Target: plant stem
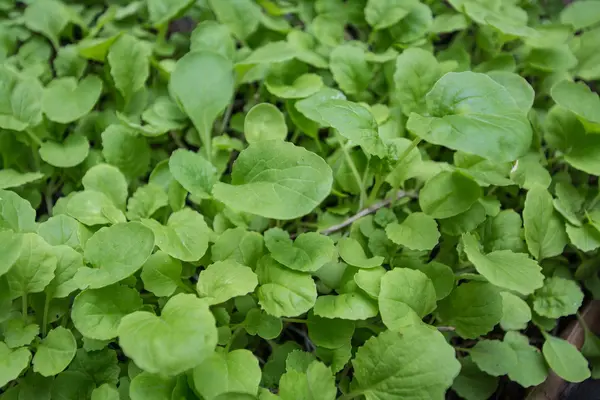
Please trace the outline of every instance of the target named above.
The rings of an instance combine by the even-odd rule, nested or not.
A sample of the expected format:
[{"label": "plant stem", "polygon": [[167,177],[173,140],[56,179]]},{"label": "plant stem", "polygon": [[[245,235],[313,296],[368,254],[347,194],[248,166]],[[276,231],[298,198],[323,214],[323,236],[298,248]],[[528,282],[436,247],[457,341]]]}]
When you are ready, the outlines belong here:
[{"label": "plant stem", "polygon": [[26,129],[25,131],[26,133],[35,144],[37,144],[37,146],[41,146],[43,143],[36,134],[29,129]]},{"label": "plant stem", "polygon": [[397,162],[397,165],[404,161],[404,160],[409,154],[412,150],[416,148],[421,141],[422,139],[418,136],[413,139],[411,143],[400,156]]},{"label": "plant stem", "polygon": [[229,350],[234,341],[239,334],[244,328],[240,326],[241,327],[236,328],[232,334],[232,335],[225,348],[225,352],[229,352]]},{"label": "plant stem", "polygon": [[369,205],[373,203],[376,199],[379,191],[384,181],[382,177],[378,175],[377,177],[376,175],[375,182],[373,188],[372,188],[367,201],[367,205]]},{"label": "plant stem", "polygon": [[338,139],[341,149],[355,179],[360,191],[359,208],[362,208],[362,206],[366,197],[366,194],[362,179],[358,170],[347,149],[344,145],[341,135],[338,134]]},{"label": "plant stem", "polygon": [[353,392],[346,394],[343,395],[338,398],[338,400],[348,400],[356,398],[362,395],[363,393],[359,391],[355,392]]},{"label": "plant stem", "polygon": [[196,290],[184,282],[180,280],[179,280],[177,284],[177,286],[186,292],[195,294],[196,292]]},{"label": "plant stem", "polygon": [[48,318],[49,308],[51,300],[50,296],[47,292],[45,295],[44,309],[43,312],[42,325],[41,329],[42,337],[45,337],[47,332]]},{"label": "plant stem", "polygon": [[453,348],[457,351],[467,352],[467,353],[471,351],[471,349],[459,347],[455,347]]},{"label": "plant stem", "polygon": [[285,322],[296,323],[308,324],[308,321],[304,319],[292,318],[283,318],[281,319]]},{"label": "plant stem", "polygon": [[22,317],[24,321],[27,321],[28,311],[28,304],[27,293],[25,292],[22,296]]},{"label": "plant stem", "polygon": [[229,121],[231,117],[234,104],[234,102],[235,94],[234,94],[225,112],[220,129],[220,134],[224,133],[229,123]]}]

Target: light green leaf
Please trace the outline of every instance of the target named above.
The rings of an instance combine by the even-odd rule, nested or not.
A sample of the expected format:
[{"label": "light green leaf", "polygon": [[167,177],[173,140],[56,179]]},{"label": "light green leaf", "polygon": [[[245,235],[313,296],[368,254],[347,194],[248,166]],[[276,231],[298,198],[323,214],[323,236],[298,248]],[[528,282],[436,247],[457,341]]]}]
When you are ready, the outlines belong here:
[{"label": "light green leaf", "polygon": [[36,213],[29,202],[13,192],[0,189],[0,227],[2,230],[9,229],[15,232],[35,232],[37,228],[35,220],[36,216]]},{"label": "light green leaf", "polygon": [[77,250],[83,250],[84,244],[91,235],[85,226],[73,218],[69,216],[61,214],[50,218],[38,226],[38,234],[47,242],[51,245],[54,246],[66,245]]},{"label": "light green leaf", "polygon": [[65,328],[59,326],[49,332],[38,347],[35,355],[33,359],[33,370],[45,377],[56,375],[66,369],[75,356],[77,348],[77,343],[71,331]]},{"label": "light green leaf", "polygon": [[366,400],[387,399],[395,399],[416,400],[426,398],[443,398],[446,391],[460,371],[460,365],[455,356],[455,351],[446,341],[442,334],[423,324],[419,324],[403,328],[398,332],[386,331],[377,336],[370,339],[358,350],[352,364],[354,368],[354,381],[357,385],[356,389],[366,396]]},{"label": "light green leaf", "polygon": [[368,0],[364,11],[366,21],[376,30],[380,30],[394,25],[407,16],[412,8],[415,6],[416,1],[379,0]]},{"label": "light green leaf", "polygon": [[267,103],[261,103],[252,107],[246,116],[244,122],[244,135],[248,143],[255,143],[264,140],[285,140],[288,130],[283,113],[274,105]]},{"label": "light green leaf", "polygon": [[270,74],[265,81],[265,86],[270,93],[280,98],[287,99],[303,99],[320,91],[324,85],[321,76],[313,73],[306,73],[292,79],[288,79],[288,77],[277,74]]},{"label": "light green leaf", "polygon": [[433,261],[421,266],[418,269],[426,275],[427,275],[432,282],[436,292],[436,297],[438,301],[448,296],[454,288],[455,284],[455,278],[454,273],[451,268],[438,262]]},{"label": "light green leaf", "polygon": [[581,306],[584,298],[584,294],[579,286],[576,282],[569,279],[565,279],[560,277],[550,277],[545,280],[543,287],[535,291],[533,298],[533,308],[536,313],[542,316],[550,318],[558,318],[575,314]]},{"label": "light green leaf", "polygon": [[177,383],[177,378],[145,372],[141,372],[132,379],[130,386],[129,395],[131,400],[161,400],[172,399]]},{"label": "light green leaf", "polygon": [[146,311],[137,311],[124,317],[118,327],[119,343],[125,354],[129,357],[141,368],[147,372],[170,376],[174,376],[201,364],[204,359],[212,354],[217,344],[217,332],[215,320],[206,302],[190,294],[178,294],[170,299],[163,308],[160,317]]},{"label": "light green leaf", "polygon": [[153,293],[159,297],[167,297],[172,295],[178,287],[182,286],[181,278],[182,266],[180,261],[159,250],[150,256],[144,264],[142,268],[141,277],[145,289]]},{"label": "light green leaf", "polygon": [[81,288],[89,288],[93,289],[102,288],[118,282],[130,276],[140,269],[152,252],[155,243],[152,231],[138,222],[122,223],[100,229],[89,239],[85,247],[84,257],[94,268],[80,268],[74,278]]},{"label": "light green leaf", "polygon": [[549,172],[541,164],[540,155],[532,152],[518,159],[515,164],[510,173],[510,178],[521,187],[530,190],[537,185],[546,188],[550,186],[552,179]]},{"label": "light green leaf", "polygon": [[6,275],[10,289],[11,297],[14,299],[21,296],[25,296],[28,294],[41,292],[52,281],[56,267],[57,259],[53,252],[53,248],[38,235],[33,233],[27,233],[22,235],[22,240],[21,251],[19,257]]},{"label": "light green leaf", "polygon": [[600,99],[597,93],[591,91],[591,90],[584,82],[576,83],[564,80],[553,86],[551,90],[551,95],[554,101],[560,106],[576,114],[587,130],[594,132],[600,132]]},{"label": "light green leaf", "polygon": [[206,20],[198,24],[196,28],[192,31],[190,41],[190,51],[194,52],[209,51],[213,51],[233,60],[236,50],[234,41],[229,30],[226,26],[211,20]]},{"label": "light green leaf", "polygon": [[166,253],[175,258],[184,261],[193,262],[198,260],[205,254],[208,247],[209,229],[204,220],[203,216],[189,208],[185,208],[172,214],[169,218],[166,226],[162,225],[155,220],[151,219],[145,219],[141,222],[150,228],[154,233],[157,246]]},{"label": "light green leaf", "polygon": [[389,330],[399,331],[402,327],[416,323],[420,323],[421,318],[431,313],[436,307],[436,293],[432,281],[423,272],[406,268],[396,268],[387,272],[381,281],[381,288],[378,299],[379,308],[382,320]]},{"label": "light green leaf", "polygon": [[349,320],[324,318],[317,316],[310,312],[307,319],[308,336],[315,345],[329,349],[336,349],[342,347],[350,342],[355,330],[355,323]]},{"label": "light green leaf", "polygon": [[469,154],[458,151],[454,153],[454,165],[462,171],[476,180],[480,186],[488,186],[492,185],[499,186],[508,186],[514,184],[508,177],[510,171],[512,167],[511,163],[499,163],[493,162],[479,156]]},{"label": "light green leaf", "polygon": [[9,349],[4,342],[0,342],[0,387],[4,387],[8,383],[18,378],[22,371],[28,367],[31,359],[31,354],[29,350],[23,347],[15,350]]},{"label": "light green leaf", "polygon": [[471,234],[465,234],[462,238],[464,246],[464,250],[470,262],[473,263],[477,271],[487,279],[490,283],[503,288],[516,291],[522,294],[526,295],[531,293],[542,286],[544,278],[538,263],[531,259],[526,254],[520,253],[515,253],[509,250],[505,250],[495,251],[487,254],[483,254],[475,237]]},{"label": "light green leaf", "polygon": [[187,8],[193,4],[193,0],[171,0],[167,1],[163,0],[148,0],[148,10],[150,22],[157,28],[163,26],[176,17]]},{"label": "light green leaf", "polygon": [[575,31],[592,26],[600,22],[600,2],[593,0],[575,2],[567,5],[560,13],[560,23],[572,25]]},{"label": "light green leaf", "polygon": [[528,304],[521,298],[509,292],[501,292],[503,309],[503,314],[500,323],[501,327],[506,331],[513,330],[521,330],[526,329],[527,323],[531,320],[532,316],[531,310]]},{"label": "light green leaf", "polygon": [[151,151],[146,139],[131,128],[114,124],[109,126],[102,134],[102,153],[106,161],[110,164],[118,167],[129,180],[134,179],[146,173],[149,167]]},{"label": "light green leaf", "polygon": [[283,325],[281,319],[270,315],[257,308],[253,308],[248,312],[244,321],[244,327],[247,333],[251,335],[257,335],[264,339],[269,340],[273,339],[279,336],[283,328]]},{"label": "light green leaf", "polygon": [[590,377],[590,372],[587,361],[574,345],[560,338],[546,334],[544,344],[542,350],[545,360],[553,371],[559,376],[569,382],[581,382]]},{"label": "light green leaf", "polygon": [[109,340],[117,337],[117,329],[123,317],[138,310],[142,307],[142,300],[136,290],[122,285],[112,285],[98,289],[88,289],[83,291],[76,296],[72,306],[71,315],[73,323],[82,335],[89,338],[99,340]]},{"label": "light green leaf", "polygon": [[482,191],[478,184],[472,179],[463,173],[456,171],[453,172],[445,171],[438,174],[426,182],[425,186],[421,189],[419,197],[419,204],[424,213],[436,218],[448,218],[459,214],[468,210],[482,195]]},{"label": "light green leaf", "polygon": [[510,250],[514,252],[525,252],[526,250],[522,237],[522,221],[520,215],[513,210],[503,210],[497,215],[489,219],[479,228],[479,234],[482,240],[483,245],[486,252],[490,252],[502,250]]},{"label": "light green leaf", "polygon": [[2,324],[2,328],[4,336],[4,341],[8,347],[13,349],[25,346],[29,346],[38,335],[39,333],[39,325],[35,324],[28,324],[21,318],[15,318],[7,321]]},{"label": "light green leaf", "polygon": [[[191,119],[205,148],[205,153],[209,161],[213,153],[210,149],[213,124],[217,117],[226,107],[232,99],[234,88],[233,65],[231,61],[219,54],[210,51],[190,52],[177,61],[175,68],[172,72],[169,84],[169,93]],[[218,7],[231,7],[225,4],[240,0],[212,1],[213,5],[218,3]]]},{"label": "light green leaf", "polygon": [[[134,94],[144,87],[145,82],[149,76],[151,49],[150,45],[143,42],[128,34],[125,34],[120,36],[110,48],[107,57],[110,67],[110,72],[116,87],[123,96],[126,101],[130,101]],[[149,4],[149,11],[152,19],[152,4],[157,2],[151,0]],[[184,0],[189,4],[190,0]]]},{"label": "light green leaf", "polygon": [[104,384],[94,389],[91,395],[91,400],[120,400],[119,392],[118,392],[117,388],[112,386],[108,384]]},{"label": "light green leaf", "polygon": [[359,268],[374,268],[379,266],[384,262],[384,257],[376,256],[368,258],[359,242],[350,237],[344,237],[338,241],[338,249],[340,257],[348,264]]},{"label": "light green leaf", "polygon": [[2,169],[0,172],[0,189],[16,188],[39,180],[43,178],[44,174],[37,172],[28,172],[22,173],[18,172],[13,169]]},{"label": "light green leaf", "polygon": [[0,88],[0,95],[3,100],[0,104],[0,128],[18,131],[22,131],[29,127],[37,125],[42,121],[42,98],[44,90],[37,79],[27,78],[17,73],[12,69],[6,66],[0,66],[0,80],[3,84]]},{"label": "light green leaf", "polygon": [[88,226],[112,224],[125,222],[126,218],[122,211],[115,207],[111,199],[101,192],[93,190],[86,190],[74,194],[67,200],[66,213],[80,222]]},{"label": "light green leaf", "polygon": [[241,264],[254,268],[257,262],[263,254],[263,236],[256,232],[249,232],[242,228],[236,228],[234,229],[229,229],[222,233],[211,248],[211,253],[212,261],[222,261],[230,259],[236,261]]},{"label": "light green leaf", "polygon": [[352,45],[344,44],[333,49],[330,55],[330,69],[336,82],[339,86],[346,94],[355,95],[364,92],[369,85],[373,77],[373,73],[366,60],[365,52],[362,48]]},{"label": "light green leaf", "polygon": [[240,154],[233,166],[232,185],[219,182],[213,188],[213,196],[233,209],[275,219],[293,219],[308,214],[327,197],[331,189],[333,179],[331,169],[321,157],[291,143],[276,141],[263,141],[251,145]]},{"label": "light green leaf", "polygon": [[158,185],[150,183],[150,184],[139,187],[128,201],[127,208],[127,218],[130,220],[137,220],[145,218],[149,218],[158,210],[168,205],[168,197],[164,190]]},{"label": "light green leaf", "polygon": [[548,374],[548,368],[539,349],[533,346],[529,345],[529,339],[525,336],[513,331],[506,333],[503,340],[510,346],[517,356],[517,362],[515,366],[508,371],[509,378],[524,387],[536,386],[542,383],[546,378]]},{"label": "light green leaf", "polygon": [[358,287],[361,289],[374,299],[378,298],[380,291],[380,287],[381,281],[387,270],[382,267],[376,267],[371,269],[361,269],[355,274],[353,278]]},{"label": "light green leaf", "polygon": [[240,40],[244,40],[253,33],[255,32],[258,27],[261,13],[260,9],[255,3],[250,0],[209,0],[208,4],[216,16],[218,21],[227,26],[236,38]]},{"label": "light green leaf", "polygon": [[552,201],[552,197],[544,187],[536,186],[527,192],[523,213],[525,237],[530,252],[536,259],[540,260],[561,254],[567,242],[567,236],[565,230],[564,224],[555,212]]},{"label": "light green leaf", "polygon": [[315,232],[304,233],[299,235],[293,242],[289,237],[289,233],[278,228],[273,228],[264,233],[265,244],[271,255],[276,261],[291,269],[306,272],[315,272],[328,262],[337,260],[337,250],[332,240],[328,237]]},{"label": "light green leaf", "polygon": [[258,393],[258,389],[262,374],[257,359],[249,350],[241,349],[228,353],[220,352],[216,352],[207,358],[199,365],[193,369],[192,374],[193,383],[196,390],[204,399],[209,400],[215,399],[221,395],[228,393],[246,393],[254,396]]},{"label": "light green leaf", "polygon": [[392,223],[387,226],[385,230],[388,237],[395,243],[413,250],[432,250],[437,244],[440,237],[438,230],[436,221],[431,217],[423,213],[418,212],[410,214],[401,224],[396,223]]},{"label": "light green leaf", "polygon": [[69,136],[61,143],[49,141],[43,143],[40,147],[39,152],[42,159],[51,165],[61,168],[69,168],[80,164],[87,158],[89,151],[89,141],[82,135],[75,134]]},{"label": "light green leaf", "polygon": [[117,167],[107,164],[97,164],[88,170],[82,179],[82,183],[86,191],[94,191],[101,192],[110,198],[115,206],[120,209],[124,209],[128,195],[128,186],[126,178],[123,174]]},{"label": "light green leaf", "polygon": [[497,340],[480,340],[474,347],[470,349],[469,354],[476,365],[483,371],[492,376],[497,376],[506,375],[509,371],[514,370],[517,366],[518,359],[516,353],[508,343]]},{"label": "light green leaf", "polygon": [[335,400],[337,392],[335,382],[335,378],[329,368],[319,361],[313,361],[305,372],[303,372],[293,369],[288,369],[286,373],[282,375],[279,385],[279,397],[283,400],[300,400],[316,398],[324,400]]},{"label": "light green leaf", "polygon": [[365,294],[358,292],[352,292],[336,295],[319,296],[313,309],[315,315],[325,318],[335,319],[336,318],[348,320],[365,320],[374,317],[378,314],[378,309],[377,302],[370,298]]},{"label": "light green leaf", "polygon": [[452,291],[450,295],[438,303],[437,312],[440,320],[445,324],[455,327],[458,334],[464,338],[476,338],[487,333],[492,330],[497,323],[499,323],[502,317],[502,298],[495,287],[489,283],[475,282],[471,282],[462,284]]},{"label": "light green leaf", "polygon": [[391,35],[396,42],[404,43],[406,44],[423,39],[430,30],[433,20],[432,12],[428,5],[418,2],[413,2],[414,6],[410,10],[409,14],[390,28]]},{"label": "light green leaf", "polygon": [[70,21],[69,11],[64,3],[53,0],[42,1],[34,2],[27,6],[23,15],[25,24],[30,30],[41,33],[49,39],[53,44],[55,48],[59,48],[59,40],[61,32],[66,28]]},{"label": "light green leaf", "polygon": [[78,82],[74,77],[66,77],[53,80],[44,90],[42,100],[42,108],[44,113],[50,120],[64,124],[72,122],[77,120],[89,113],[98,101],[102,92],[102,80],[95,75],[89,75]]},{"label": "light green leaf", "polygon": [[216,168],[200,154],[184,149],[178,149],[172,153],[169,159],[169,169],[174,178],[189,192],[200,199],[209,198],[213,186],[218,180],[219,176]]},{"label": "light green leaf", "polygon": [[500,71],[496,70],[485,73],[498,83],[506,88],[516,102],[518,107],[524,112],[528,112],[533,105],[535,94],[534,90],[525,78],[515,73],[506,71]]},{"label": "light green leaf", "polygon": [[79,288],[77,283],[74,278],[79,268],[84,267],[83,257],[79,252],[68,246],[64,245],[53,245],[53,252],[57,259],[57,266],[54,274],[54,278],[45,289],[45,293],[52,298],[64,298]]},{"label": "light green leaf", "polygon": [[[404,114],[409,115],[413,112],[425,113],[426,109],[425,96],[431,89],[442,73],[441,67],[434,55],[427,51],[419,48],[408,48],[399,55],[396,60],[396,68],[393,76],[395,88],[394,97],[401,107]],[[393,3],[389,0],[383,0],[389,3]],[[405,7],[405,5],[400,5],[400,8]]]},{"label": "light green leaf", "polygon": [[22,236],[9,231],[0,231],[0,276],[6,274],[18,260],[21,252],[22,244]]},{"label": "light green leaf", "polygon": [[431,118],[412,113],[407,124],[408,129],[429,142],[483,157],[495,162],[513,161],[528,151],[532,138],[532,131],[524,110],[520,108],[508,90],[487,75],[471,72],[451,73],[443,76],[426,96],[426,102]]},{"label": "light green leaf", "polygon": [[498,384],[498,378],[489,375],[481,371],[468,355],[467,357],[460,358],[461,366],[460,374],[456,378],[452,384],[452,388],[458,395],[467,400],[480,400],[487,399],[496,391]]},{"label": "light green leaf", "polygon": [[201,298],[205,298],[209,305],[219,304],[237,296],[241,296],[254,291],[258,283],[257,275],[248,267],[240,264],[232,260],[219,261],[210,265],[204,270],[199,275],[197,286],[198,293]]},{"label": "light green leaf", "polygon": [[566,224],[566,232],[571,243],[582,251],[587,252],[593,251],[600,247],[600,231],[592,224],[587,223],[579,227],[568,224]]},{"label": "light green leaf", "polygon": [[293,317],[305,313],[314,306],[317,298],[317,294],[315,282],[309,274],[291,270],[286,268],[277,262],[271,256],[263,256],[259,261],[256,270],[259,282],[257,293],[260,305],[267,313],[277,317]]},{"label": "light green leaf", "polygon": [[296,50],[285,41],[272,41],[254,50],[243,60],[237,63],[237,65],[269,64],[276,63],[281,63],[295,58]]}]

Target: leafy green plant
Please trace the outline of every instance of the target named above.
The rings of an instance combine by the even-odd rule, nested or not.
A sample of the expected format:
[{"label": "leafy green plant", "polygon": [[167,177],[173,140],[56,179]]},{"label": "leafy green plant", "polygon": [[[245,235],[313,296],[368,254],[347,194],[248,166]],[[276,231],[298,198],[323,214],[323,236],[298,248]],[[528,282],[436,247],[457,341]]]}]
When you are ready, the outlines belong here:
[{"label": "leafy green plant", "polygon": [[[485,399],[510,387],[522,395],[545,380],[551,371],[571,383],[600,376],[600,340],[577,313],[590,299],[600,299],[600,100],[596,91],[600,73],[600,0],[581,0],[564,7],[563,1],[509,0],[85,0],[0,0],[0,363],[0,399],[264,400],[341,399],[442,399],[450,390],[468,400]],[[559,336],[561,328],[579,318],[586,335],[581,350]]]}]

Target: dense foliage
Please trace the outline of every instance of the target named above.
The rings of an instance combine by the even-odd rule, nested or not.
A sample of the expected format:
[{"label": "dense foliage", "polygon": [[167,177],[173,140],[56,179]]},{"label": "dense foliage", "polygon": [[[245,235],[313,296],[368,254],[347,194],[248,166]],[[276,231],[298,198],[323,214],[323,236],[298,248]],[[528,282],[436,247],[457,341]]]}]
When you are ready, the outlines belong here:
[{"label": "dense foliage", "polygon": [[521,396],[553,372],[571,383],[600,375],[600,339],[587,329],[582,351],[557,335],[590,298],[600,299],[600,100],[594,86],[600,78],[600,0],[577,1],[565,8],[562,1],[510,0],[23,0],[0,0],[0,297],[0,399],[176,400],[441,399],[451,391],[468,400],[484,399],[511,386]]}]

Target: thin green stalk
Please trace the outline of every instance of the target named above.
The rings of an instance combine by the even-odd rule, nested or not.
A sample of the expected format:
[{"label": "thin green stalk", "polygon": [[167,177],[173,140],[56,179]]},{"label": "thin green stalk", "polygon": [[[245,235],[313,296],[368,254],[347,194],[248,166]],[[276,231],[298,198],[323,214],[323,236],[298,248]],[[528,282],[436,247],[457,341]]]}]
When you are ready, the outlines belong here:
[{"label": "thin green stalk", "polygon": [[26,129],[25,131],[32,141],[39,146],[41,146],[43,143],[39,137],[33,132],[29,129]]},{"label": "thin green stalk", "polygon": [[28,311],[28,304],[27,293],[25,292],[22,296],[22,317],[24,321],[27,321]]},{"label": "thin green stalk", "polygon": [[241,331],[242,333],[243,327],[239,327],[235,329],[230,339],[225,347],[225,351],[228,353],[231,346],[238,335],[239,335]]},{"label": "thin green stalk", "polygon": [[397,165],[404,161],[404,160],[409,154],[413,149],[415,149],[422,140],[421,138],[417,136],[413,139],[411,143],[400,156],[397,162]]},{"label": "thin green stalk", "polygon": [[338,135],[338,139],[341,149],[355,179],[360,191],[359,208],[361,210],[363,205],[366,198],[366,192],[359,172],[355,164],[343,142],[341,135]]},{"label": "thin green stalk", "polygon": [[47,293],[45,293],[45,299],[43,312],[42,325],[41,331],[42,333],[42,337],[45,337],[47,332],[48,318],[49,310],[51,299],[50,295]]},{"label": "thin green stalk", "polygon": [[594,208],[598,203],[600,200],[600,191],[593,199],[590,203],[589,207],[587,208],[590,210]]},{"label": "thin green stalk", "polygon": [[467,353],[471,351],[472,350],[468,348],[458,347],[454,347],[454,348],[456,351],[467,352]]},{"label": "thin green stalk", "polygon": [[378,193],[384,181],[383,177],[379,176],[376,176],[374,185],[372,188],[367,201],[367,205],[374,203],[377,198]]},{"label": "thin green stalk", "polygon": [[290,318],[283,318],[281,319],[285,322],[293,323],[297,323],[308,324],[308,321],[304,319]]},{"label": "thin green stalk", "polygon": [[226,109],[222,122],[220,129],[220,134],[224,133],[229,123],[231,117],[234,104],[235,92],[230,102]]},{"label": "thin green stalk", "polygon": [[189,285],[184,282],[180,280],[177,284],[177,286],[183,290],[188,293],[196,293],[196,290]]},{"label": "thin green stalk", "polygon": [[362,391],[355,391],[357,392],[353,392],[346,394],[345,394],[338,398],[338,400],[348,400],[356,398],[364,394],[363,393]]}]

